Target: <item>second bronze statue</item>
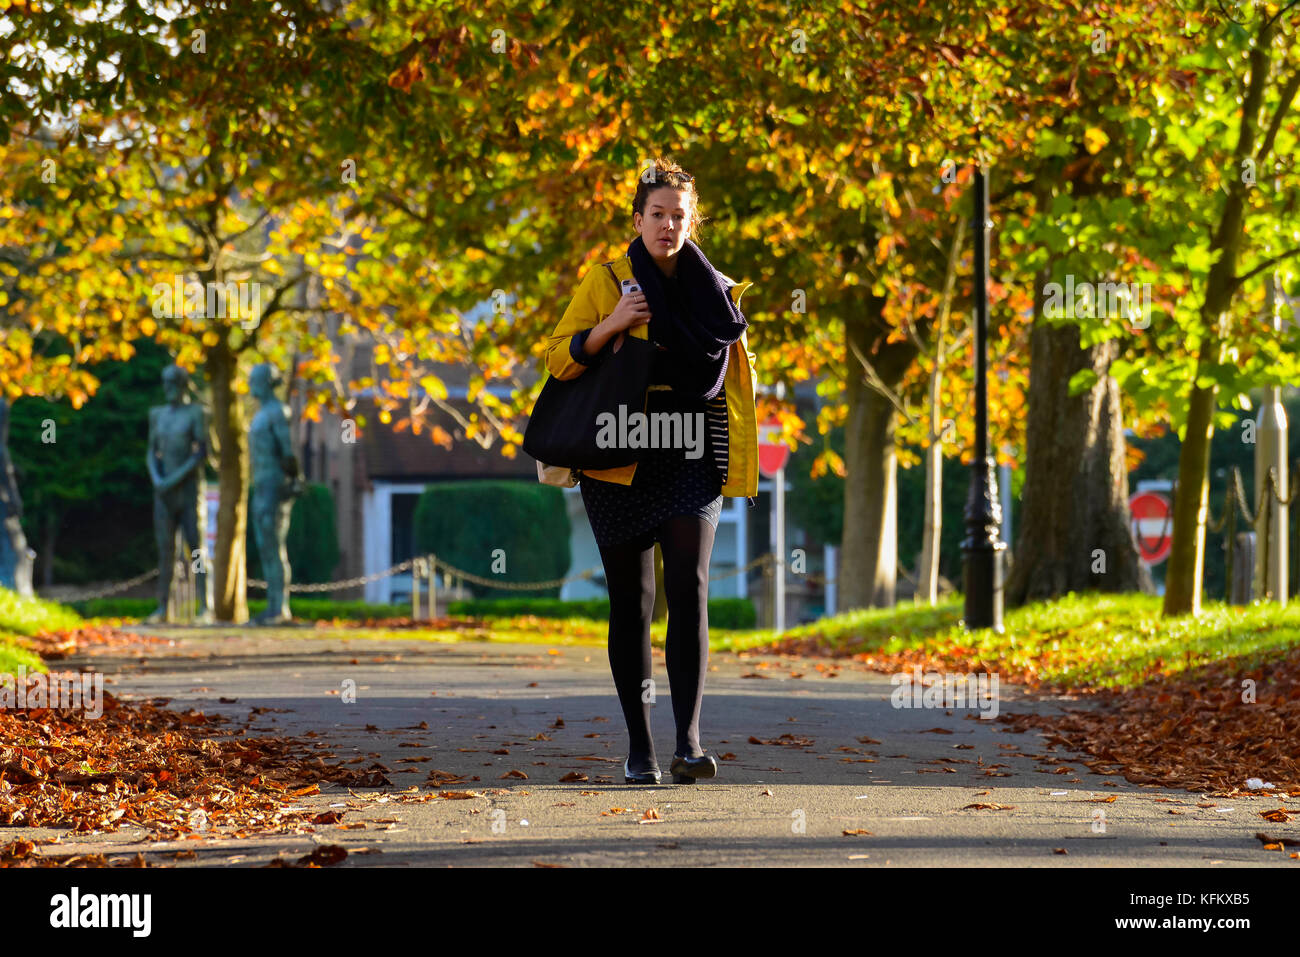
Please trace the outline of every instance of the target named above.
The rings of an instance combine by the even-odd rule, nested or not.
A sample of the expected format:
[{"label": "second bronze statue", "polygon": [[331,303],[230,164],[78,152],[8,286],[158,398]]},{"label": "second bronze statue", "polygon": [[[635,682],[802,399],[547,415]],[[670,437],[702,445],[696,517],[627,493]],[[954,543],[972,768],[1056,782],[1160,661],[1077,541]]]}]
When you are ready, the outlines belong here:
[{"label": "second bronze statue", "polygon": [[258,624],[274,624],[291,620],[288,592],[291,576],[286,544],[293,500],[302,492],[303,484],[297,459],[293,454],[287,414],[274,389],[280,384],[279,371],[267,362],[254,367],[250,375],[250,391],[261,405],[249,428],[252,475],[251,506],[250,518],[267,589],[267,608],[252,620]]}]

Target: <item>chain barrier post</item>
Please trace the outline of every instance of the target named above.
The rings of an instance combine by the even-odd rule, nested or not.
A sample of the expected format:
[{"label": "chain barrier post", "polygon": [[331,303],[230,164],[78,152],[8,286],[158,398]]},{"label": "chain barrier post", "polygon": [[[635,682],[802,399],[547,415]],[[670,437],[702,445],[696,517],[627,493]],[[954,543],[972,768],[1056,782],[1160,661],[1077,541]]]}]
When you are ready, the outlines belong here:
[{"label": "chain barrier post", "polygon": [[428,602],[429,620],[437,618],[437,569],[438,565],[435,553],[431,553],[427,556],[428,570]]},{"label": "chain barrier post", "polygon": [[424,560],[418,558],[413,560],[411,568],[411,586],[412,620],[419,621],[420,601],[420,581],[423,571]]}]

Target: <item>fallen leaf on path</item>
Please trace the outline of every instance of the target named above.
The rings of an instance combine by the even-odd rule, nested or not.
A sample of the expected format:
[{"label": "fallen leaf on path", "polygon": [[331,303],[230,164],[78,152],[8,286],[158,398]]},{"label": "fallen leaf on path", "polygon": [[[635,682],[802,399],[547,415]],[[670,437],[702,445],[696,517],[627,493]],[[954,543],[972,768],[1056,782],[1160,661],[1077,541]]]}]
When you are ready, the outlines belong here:
[{"label": "fallen leaf on path", "polygon": [[803,748],[812,747],[815,743],[813,739],[803,736],[786,733],[775,739],[765,740],[752,736],[748,739],[750,744]]},{"label": "fallen leaf on path", "polygon": [[1274,849],[1281,850],[1283,846],[1300,847],[1300,840],[1280,837],[1271,837],[1263,833],[1256,833],[1255,837],[1265,844],[1266,849]]},{"label": "fallen leaf on path", "polygon": [[429,782],[437,786],[462,783],[465,781],[465,777],[462,775],[444,771],[437,769],[432,769],[426,778]]},{"label": "fallen leaf on path", "polygon": [[308,854],[298,859],[297,863],[299,866],[314,867],[330,866],[339,863],[348,856],[348,851],[340,845],[321,845]]}]

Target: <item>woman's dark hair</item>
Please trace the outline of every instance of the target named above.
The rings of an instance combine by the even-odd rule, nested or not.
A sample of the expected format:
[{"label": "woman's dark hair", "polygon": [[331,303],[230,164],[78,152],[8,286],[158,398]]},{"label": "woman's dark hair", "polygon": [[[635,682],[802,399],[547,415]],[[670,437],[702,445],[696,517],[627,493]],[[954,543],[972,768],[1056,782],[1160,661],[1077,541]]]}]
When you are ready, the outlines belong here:
[{"label": "woman's dark hair", "polygon": [[656,158],[652,166],[646,167],[638,177],[637,187],[632,206],[633,215],[639,213],[645,217],[645,209],[649,195],[655,190],[665,187],[671,187],[685,192],[689,198],[689,210],[687,238],[693,241],[697,241],[699,226],[705,221],[700,212],[698,195],[693,177],[679,165],[670,160]]}]

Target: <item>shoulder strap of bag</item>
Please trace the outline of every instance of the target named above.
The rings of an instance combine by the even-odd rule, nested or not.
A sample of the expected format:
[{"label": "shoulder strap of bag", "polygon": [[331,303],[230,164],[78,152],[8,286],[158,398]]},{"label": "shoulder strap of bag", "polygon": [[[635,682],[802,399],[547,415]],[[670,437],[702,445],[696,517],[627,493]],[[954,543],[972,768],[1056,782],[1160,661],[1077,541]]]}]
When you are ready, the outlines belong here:
[{"label": "shoulder strap of bag", "polygon": [[607,270],[620,296],[622,293],[622,286],[613,267],[613,260],[602,264]]}]

